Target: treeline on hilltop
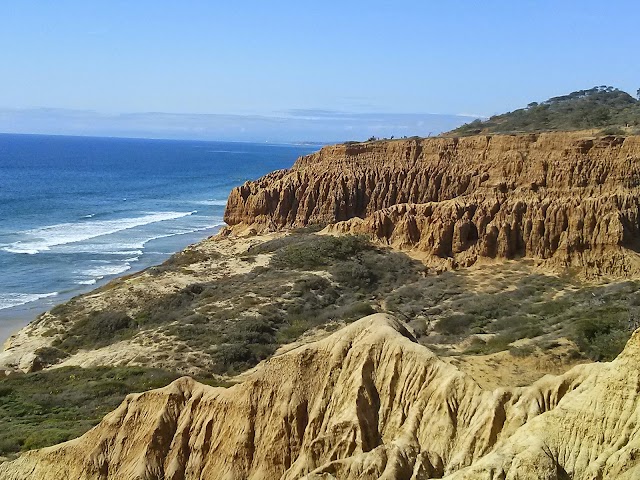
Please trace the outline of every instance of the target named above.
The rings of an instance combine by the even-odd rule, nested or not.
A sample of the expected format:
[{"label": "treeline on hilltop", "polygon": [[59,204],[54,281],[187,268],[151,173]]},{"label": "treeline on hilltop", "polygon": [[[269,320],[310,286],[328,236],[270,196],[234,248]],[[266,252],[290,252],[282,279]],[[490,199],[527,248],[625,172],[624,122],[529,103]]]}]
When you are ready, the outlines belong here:
[{"label": "treeline on hilltop", "polygon": [[533,102],[523,108],[503,114],[493,116],[486,120],[477,119],[450,132],[455,135],[469,135],[487,133],[506,133],[598,129],[601,134],[613,134],[640,133],[640,88],[637,92],[638,99],[623,91],[609,86],[600,86],[585,90],[576,91],[566,95],[551,98],[541,103]]}]

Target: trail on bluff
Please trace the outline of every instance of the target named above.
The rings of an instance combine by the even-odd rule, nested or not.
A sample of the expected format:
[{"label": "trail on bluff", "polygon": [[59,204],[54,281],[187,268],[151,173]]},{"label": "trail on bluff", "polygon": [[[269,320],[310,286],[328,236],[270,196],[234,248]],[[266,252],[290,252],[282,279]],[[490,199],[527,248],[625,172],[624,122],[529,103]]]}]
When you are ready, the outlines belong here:
[{"label": "trail on bluff", "polygon": [[268,230],[316,224],[330,224],[329,231],[341,233],[368,233],[382,243],[423,252],[427,262],[445,268],[470,265],[482,258],[534,257],[552,268],[578,267],[588,276],[608,275],[628,276],[640,273],[640,260],[637,241],[640,231],[640,136],[591,138],[569,133],[550,133],[513,136],[486,136],[388,141],[336,145],[299,159],[291,169],[274,172],[233,190],[227,205],[225,221],[237,230],[247,229]]},{"label": "trail on bluff", "polygon": [[185,377],[165,388],[127,397],[121,406],[80,439],[25,454],[14,461],[0,465],[0,479],[34,479],[250,479],[338,478],[342,479],[517,478],[631,478],[640,471],[635,453],[640,445],[640,435],[633,419],[640,413],[637,393],[640,334],[634,335],[624,353],[613,363],[581,365],[558,377],[547,376],[529,387],[490,391],[481,389],[473,380],[416,343],[402,324],[389,315],[375,314],[356,322],[321,341],[305,345],[263,363],[242,383],[226,389],[205,386]]}]

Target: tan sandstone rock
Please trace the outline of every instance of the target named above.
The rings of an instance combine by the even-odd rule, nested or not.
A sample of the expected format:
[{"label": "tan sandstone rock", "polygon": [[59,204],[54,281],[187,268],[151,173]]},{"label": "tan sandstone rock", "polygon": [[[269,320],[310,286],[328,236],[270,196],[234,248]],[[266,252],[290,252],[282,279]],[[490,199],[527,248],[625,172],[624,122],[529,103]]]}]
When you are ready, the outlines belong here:
[{"label": "tan sandstone rock", "polygon": [[636,333],[622,355],[612,363],[581,365],[558,377],[547,376],[528,387],[484,391],[473,380],[416,343],[402,324],[391,316],[377,314],[362,319],[323,340],[300,347],[266,361],[242,383],[226,389],[204,386],[185,377],[162,389],[128,396],[121,406],[80,439],[25,454],[17,460],[0,465],[0,478],[8,480],[37,479],[228,479],[433,479],[579,479],[638,478],[640,437],[637,422],[640,404],[637,392],[639,381],[640,333]]},{"label": "tan sandstone rock", "polygon": [[340,233],[368,233],[384,244],[425,252],[437,264],[453,267],[471,265],[481,257],[496,258],[530,257],[542,260],[551,267],[578,267],[591,276],[602,275],[627,276],[640,273],[640,259],[637,253],[640,228],[640,136],[584,138],[578,134],[548,133],[544,134],[435,138],[336,145],[299,159],[291,169],[274,172],[232,190],[224,221],[238,229],[275,229],[313,224],[331,224],[328,231]]}]

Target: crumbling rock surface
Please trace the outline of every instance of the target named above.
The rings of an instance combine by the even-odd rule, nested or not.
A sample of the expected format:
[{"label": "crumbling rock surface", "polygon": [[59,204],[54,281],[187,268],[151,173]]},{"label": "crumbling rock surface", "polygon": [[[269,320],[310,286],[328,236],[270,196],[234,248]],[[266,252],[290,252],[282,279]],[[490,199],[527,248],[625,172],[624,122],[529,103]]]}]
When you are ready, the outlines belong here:
[{"label": "crumbling rock surface", "polygon": [[472,379],[415,342],[401,323],[391,316],[378,314],[366,317],[323,340],[300,347],[264,362],[242,383],[226,389],[202,385],[185,377],[162,389],[128,396],[121,406],[81,438],[60,445],[24,454],[16,460],[0,465],[0,478],[10,480],[37,479],[181,479],[415,479],[577,479],[638,478],[640,468],[639,396],[640,332],[633,336],[623,354],[612,363],[581,365],[558,377],[547,376],[528,387],[490,391],[481,389]]},{"label": "crumbling rock surface", "polygon": [[640,234],[640,136],[585,138],[569,133],[542,134],[388,141],[336,145],[299,159],[290,170],[277,171],[232,190],[224,218],[231,227],[270,230],[314,224],[329,224],[328,231],[342,233],[368,233],[382,243],[423,252],[436,263],[450,267],[471,265],[481,258],[503,258],[528,257],[540,260],[553,267],[579,267],[591,276],[602,275],[627,276],[640,273],[639,244]]}]

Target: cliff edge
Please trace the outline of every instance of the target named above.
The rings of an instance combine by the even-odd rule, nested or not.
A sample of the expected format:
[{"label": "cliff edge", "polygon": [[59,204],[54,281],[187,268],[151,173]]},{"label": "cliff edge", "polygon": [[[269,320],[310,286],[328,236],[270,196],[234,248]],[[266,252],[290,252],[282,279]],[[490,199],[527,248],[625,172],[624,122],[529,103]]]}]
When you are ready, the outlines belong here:
[{"label": "cliff edge", "polygon": [[639,136],[590,138],[577,133],[546,133],[540,134],[417,139],[346,144],[325,147],[318,152],[298,159],[291,169],[277,171],[233,189],[228,201],[224,220],[235,229],[273,230],[317,224],[326,225],[332,233],[368,233],[381,243],[421,252],[427,262],[442,268],[468,266],[484,258],[533,258],[552,268],[578,267],[590,276],[604,275],[627,276],[640,273],[639,239],[640,221],[640,140]]}]

